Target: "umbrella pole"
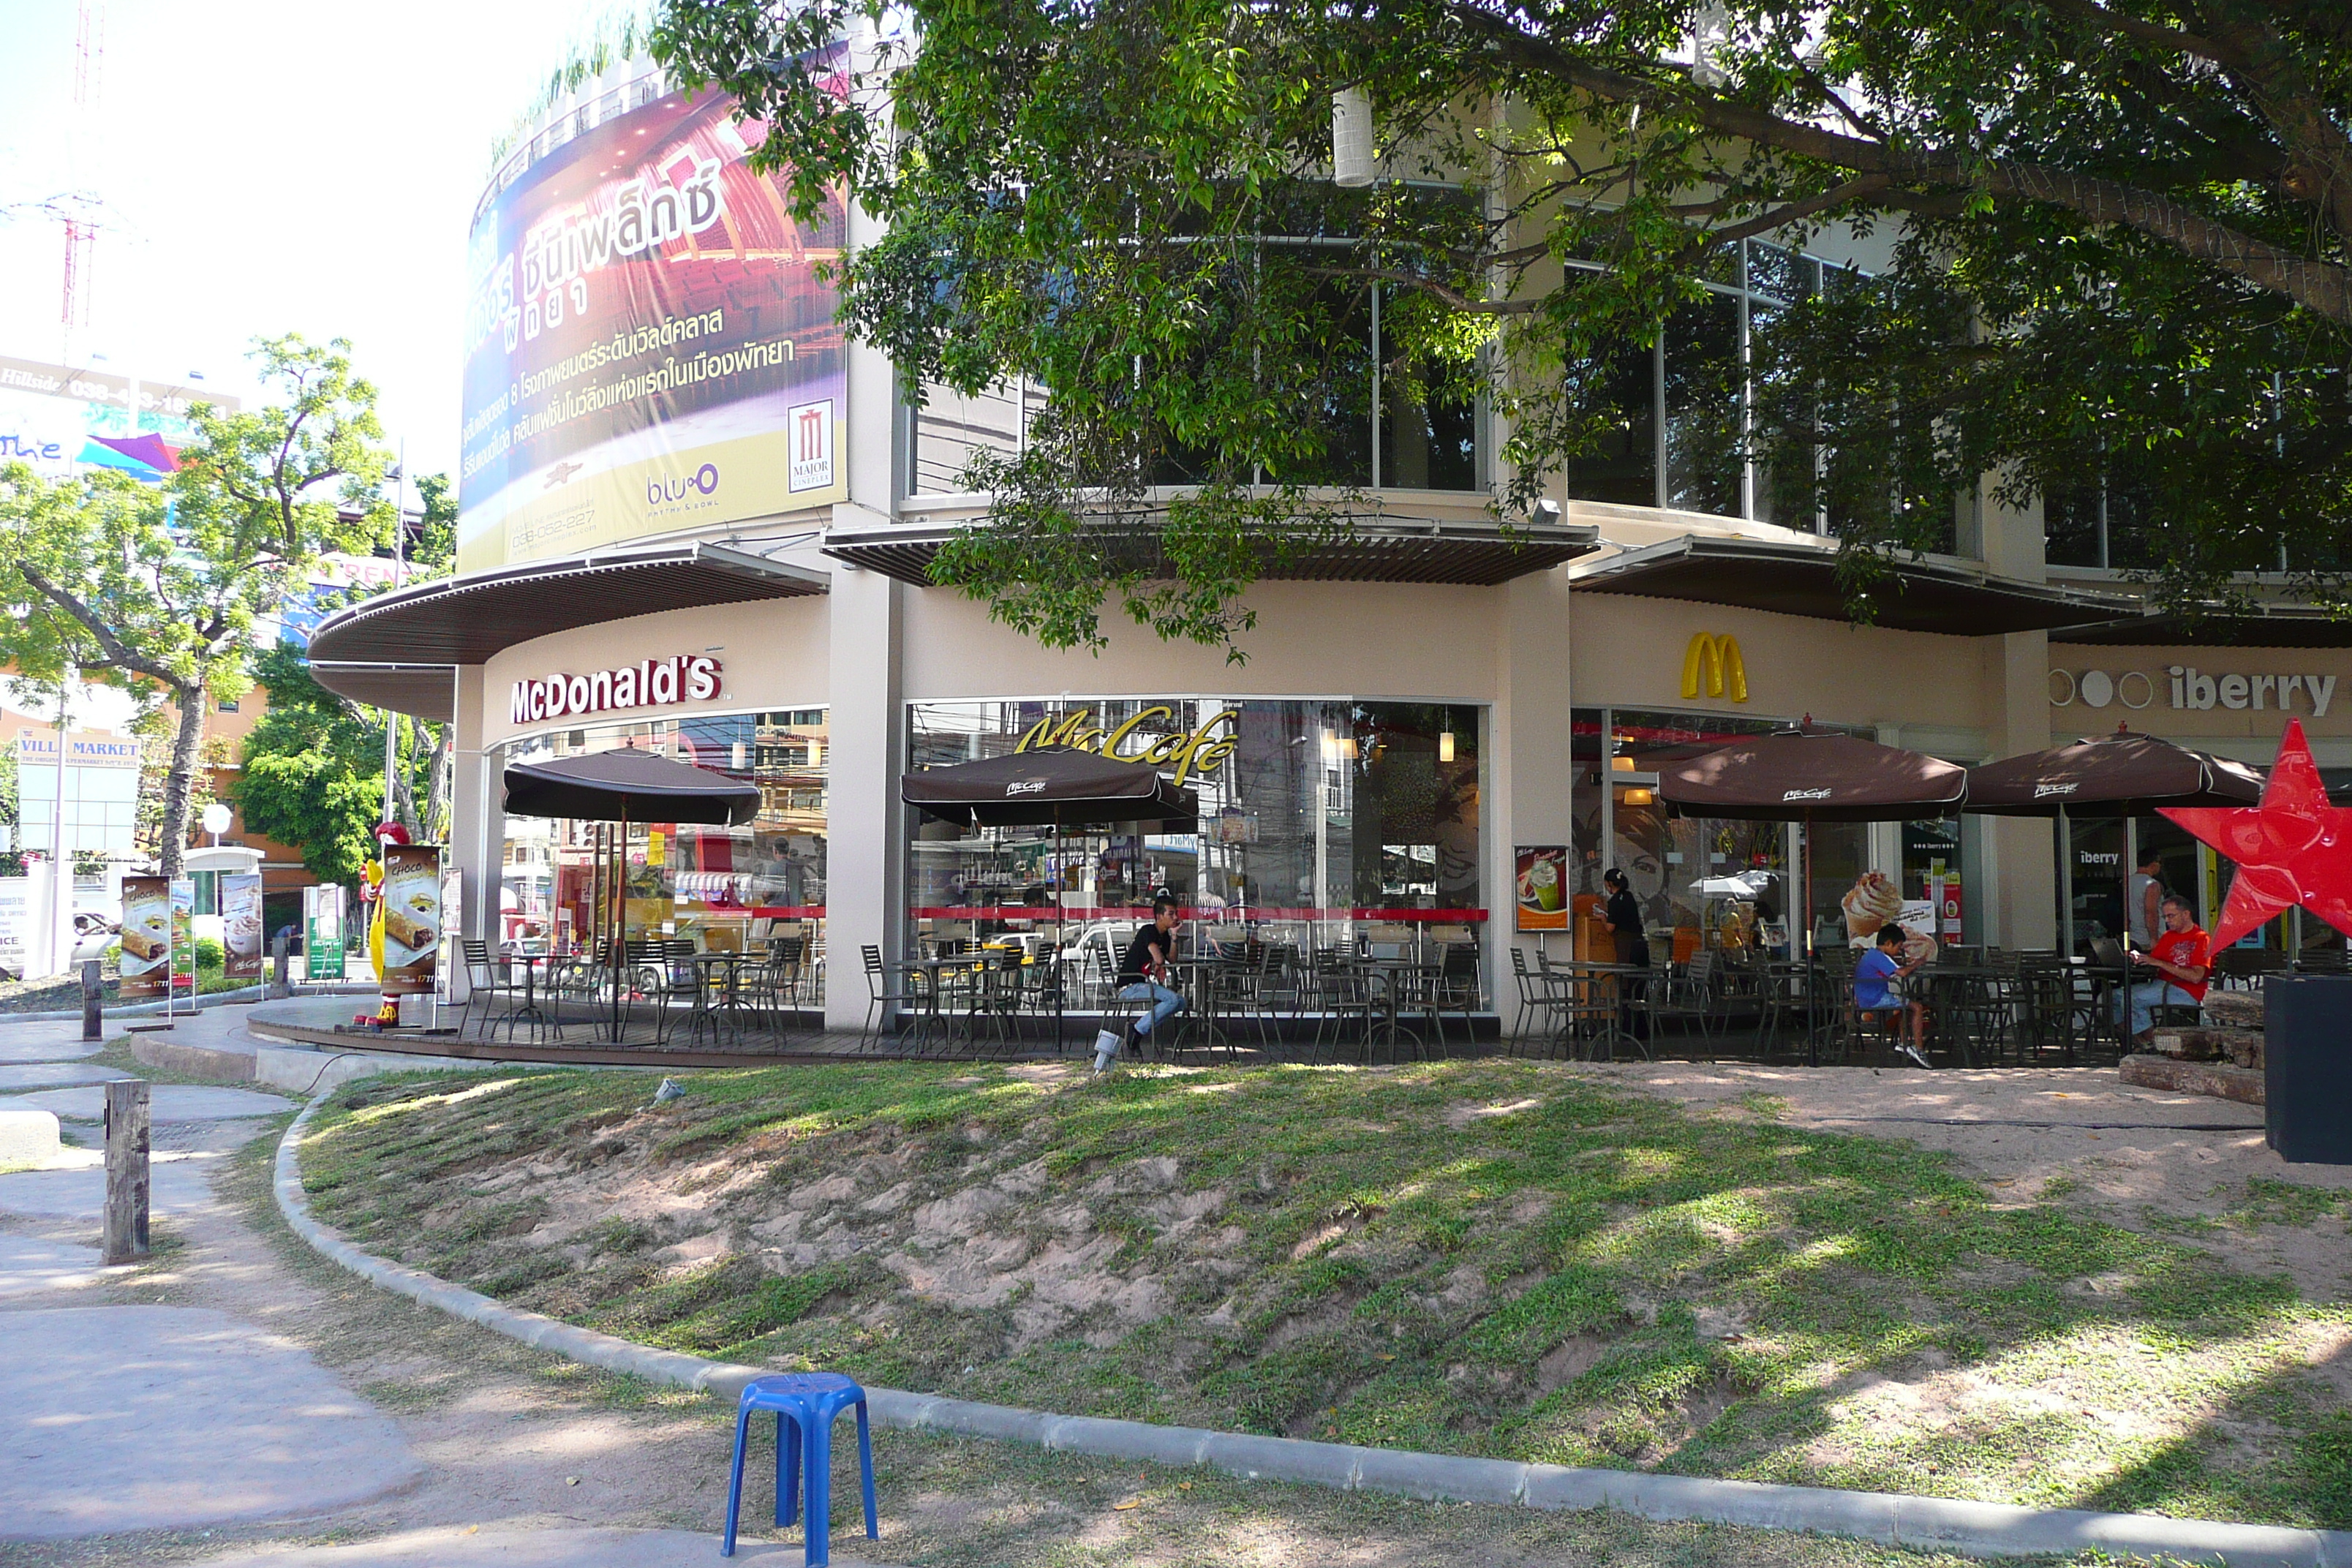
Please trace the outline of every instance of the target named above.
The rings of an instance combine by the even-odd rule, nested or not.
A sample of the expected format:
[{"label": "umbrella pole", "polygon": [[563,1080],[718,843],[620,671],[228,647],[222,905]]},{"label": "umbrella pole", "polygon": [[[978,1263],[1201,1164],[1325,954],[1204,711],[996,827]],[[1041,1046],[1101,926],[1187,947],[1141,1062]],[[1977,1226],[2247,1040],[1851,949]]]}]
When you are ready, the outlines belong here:
[{"label": "umbrella pole", "polygon": [[1803,839],[1804,901],[1803,911],[1807,1006],[1807,1051],[1809,1067],[1820,1066],[1820,976],[1822,959],[1818,950],[1817,927],[1811,902],[1815,890],[1814,853],[1814,821],[1809,812],[1802,822]]},{"label": "umbrella pole", "polygon": [[613,913],[611,959],[614,970],[613,991],[612,1040],[616,1047],[624,1041],[623,986],[625,971],[625,839],[628,818],[625,805],[614,837],[614,861],[612,879]]},{"label": "umbrella pole", "polygon": [[1055,1054],[1058,1058],[1064,1048],[1064,1027],[1066,970],[1063,955],[1065,905],[1061,889],[1061,876],[1063,854],[1062,830],[1058,804],[1055,810],[1055,859],[1049,886],[1055,906],[1055,943],[1051,977],[1055,994]]},{"label": "umbrella pole", "polygon": [[2059,858],[2059,889],[2061,903],[2060,932],[2062,959],[2071,963],[2074,950],[2073,878],[2074,857],[2067,811],[2063,802],[2058,808],[2057,821]]},{"label": "umbrella pole", "polygon": [[2139,858],[2137,847],[2137,816],[2127,811],[2125,817],[2126,858],[2123,879],[2126,898],[2125,924],[2122,935],[2125,945],[2128,945],[2133,925],[2130,891],[2132,877],[2137,873]]}]

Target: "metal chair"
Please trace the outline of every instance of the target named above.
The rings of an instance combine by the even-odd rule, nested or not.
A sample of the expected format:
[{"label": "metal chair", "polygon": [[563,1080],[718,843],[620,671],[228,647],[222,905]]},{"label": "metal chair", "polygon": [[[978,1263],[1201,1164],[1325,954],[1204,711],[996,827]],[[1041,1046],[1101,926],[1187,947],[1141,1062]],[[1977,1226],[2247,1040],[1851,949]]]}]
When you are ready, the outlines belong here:
[{"label": "metal chair", "polygon": [[467,977],[468,994],[459,1018],[458,1034],[463,1037],[478,1001],[481,1006],[485,1038],[488,1035],[498,997],[520,994],[519,988],[501,973],[503,964],[490,954],[487,939],[461,939],[460,947]]},{"label": "metal chair", "polygon": [[[879,1045],[879,1025],[890,1017],[893,1009],[903,1007],[912,1011],[919,1011],[928,1004],[928,993],[919,993],[910,985],[892,986],[877,944],[865,944],[861,949],[864,971],[869,990],[869,1008],[860,1034],[861,1049],[869,1037]],[[902,971],[902,978],[910,973]]]}]

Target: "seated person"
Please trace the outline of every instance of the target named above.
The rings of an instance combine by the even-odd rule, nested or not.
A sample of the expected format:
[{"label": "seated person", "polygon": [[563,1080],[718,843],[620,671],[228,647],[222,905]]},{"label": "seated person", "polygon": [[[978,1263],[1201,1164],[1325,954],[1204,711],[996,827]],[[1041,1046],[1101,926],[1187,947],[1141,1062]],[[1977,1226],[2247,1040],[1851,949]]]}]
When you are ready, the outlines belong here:
[{"label": "seated person", "polygon": [[1160,893],[1153,900],[1153,920],[1140,927],[1124,953],[1118,973],[1120,1000],[1150,1003],[1150,1010],[1129,1026],[1127,1043],[1130,1050],[1138,1049],[1158,1025],[1185,1007],[1184,998],[1166,984],[1174,952],[1173,929],[1177,922],[1177,906],[1171,894]]},{"label": "seated person", "polygon": [[1879,928],[1874,946],[1864,953],[1857,964],[1854,980],[1855,1005],[1861,1014],[1902,1012],[1909,1016],[1910,1041],[1901,1040],[1900,1019],[1889,1021],[1897,1048],[1923,1068],[1930,1066],[1924,1054],[1925,1005],[1917,1001],[1906,999],[1897,988],[1901,981],[1918,968],[1925,959],[1905,965],[1900,957],[1908,939],[1906,931],[1897,923],[1889,921]]},{"label": "seated person", "polygon": [[2195,921],[2186,900],[2177,894],[2163,897],[2160,912],[2165,930],[2147,953],[2133,950],[2128,956],[2134,973],[2147,973],[2150,978],[2137,979],[2117,1000],[2118,1016],[2127,1003],[2130,1014],[2130,1029],[2136,1044],[2147,1045],[2152,1033],[2152,1008],[2160,1005],[2201,1006],[2211,968],[2209,936]]}]

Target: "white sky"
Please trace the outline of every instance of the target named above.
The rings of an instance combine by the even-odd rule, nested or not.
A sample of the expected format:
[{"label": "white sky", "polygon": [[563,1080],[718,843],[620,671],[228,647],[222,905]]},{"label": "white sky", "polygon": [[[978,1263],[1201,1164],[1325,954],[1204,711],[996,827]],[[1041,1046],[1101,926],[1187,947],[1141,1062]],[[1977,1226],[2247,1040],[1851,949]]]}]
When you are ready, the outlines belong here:
[{"label": "white sky", "polygon": [[[255,391],[245,353],[254,337],[295,330],[313,339],[350,338],[358,371],[376,383],[387,436],[406,440],[412,474],[452,470],[457,447],[463,265],[467,227],[489,165],[489,148],[563,57],[564,46],[623,7],[612,0],[87,0],[103,35],[96,115],[77,116],[74,96],[77,0],[0,0],[0,354],[81,364],[160,380],[201,371],[206,385],[249,398]],[[106,211],[89,279],[90,325],[68,335],[59,320],[65,238],[55,219],[10,208],[79,189],[98,195]]]}]

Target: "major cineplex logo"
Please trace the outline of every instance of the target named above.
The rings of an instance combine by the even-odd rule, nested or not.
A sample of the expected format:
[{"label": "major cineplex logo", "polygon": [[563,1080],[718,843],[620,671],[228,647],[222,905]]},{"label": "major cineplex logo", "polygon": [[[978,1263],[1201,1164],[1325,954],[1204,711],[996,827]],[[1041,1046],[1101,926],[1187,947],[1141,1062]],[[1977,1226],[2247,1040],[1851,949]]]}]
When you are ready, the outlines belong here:
[{"label": "major cineplex logo", "polygon": [[2138,669],[2123,672],[2052,670],[2049,677],[2052,704],[2062,707],[2078,703],[2097,710],[2116,703],[2135,710],[2149,707],[2162,690],[2173,710],[2204,710],[2306,711],[2315,719],[2327,715],[2337,682],[2336,675],[2221,672],[2203,671],[2193,666],[2172,665],[2162,679]]},{"label": "major cineplex logo", "polygon": [[575,715],[709,700],[720,694],[721,663],[706,656],[680,655],[584,675],[559,674],[515,682],[510,699],[510,722],[518,725]]}]

